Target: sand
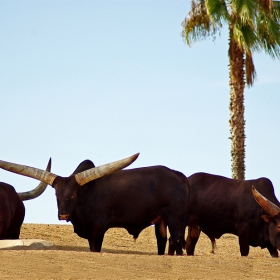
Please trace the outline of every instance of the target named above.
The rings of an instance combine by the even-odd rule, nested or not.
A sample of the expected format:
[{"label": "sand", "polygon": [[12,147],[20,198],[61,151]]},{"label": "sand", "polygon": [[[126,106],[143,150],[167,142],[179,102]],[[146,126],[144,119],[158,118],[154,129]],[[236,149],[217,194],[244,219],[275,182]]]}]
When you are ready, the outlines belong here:
[{"label": "sand", "polygon": [[111,229],[106,233],[101,253],[93,253],[89,251],[87,240],[78,237],[73,231],[72,225],[23,224],[20,238],[42,239],[52,242],[56,245],[56,250],[4,250],[0,251],[1,264],[0,269],[0,279],[278,279],[280,274],[280,259],[271,258],[267,250],[251,247],[249,257],[240,257],[237,237],[229,234],[222,236],[217,242],[217,249],[215,254],[210,253],[211,249],[210,241],[203,233],[196,247],[195,256],[158,256],[154,232],[154,228],[150,227],[144,230],[136,241],[123,229]]}]

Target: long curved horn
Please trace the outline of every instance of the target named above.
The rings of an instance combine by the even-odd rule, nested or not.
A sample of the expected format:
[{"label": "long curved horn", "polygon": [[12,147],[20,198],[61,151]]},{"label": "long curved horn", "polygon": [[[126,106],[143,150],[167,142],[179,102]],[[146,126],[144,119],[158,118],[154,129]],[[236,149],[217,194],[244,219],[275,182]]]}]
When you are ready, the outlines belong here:
[{"label": "long curved horn", "polygon": [[117,171],[122,169],[126,167],[132,163],[138,158],[139,154],[138,152],[137,154],[136,154],[132,156],[118,161],[103,165],[86,170],[75,175],[75,178],[78,184],[81,186],[91,181],[101,177]]},{"label": "long curved horn", "polygon": [[36,179],[52,186],[54,180],[57,176],[57,175],[50,173],[50,172],[35,168],[23,165],[21,165],[4,161],[0,160],[0,168],[14,173],[23,175],[31,178]]},{"label": "long curved horn", "polygon": [[[33,199],[41,195],[45,190],[48,185],[47,183],[41,182],[35,189],[31,190],[32,191],[18,193],[19,196],[22,201],[27,200]],[[51,168],[51,158],[50,158],[47,166],[46,171],[50,172]]]},{"label": "long curved horn", "polygon": [[267,199],[263,196],[256,190],[254,186],[252,186],[252,189],[253,195],[258,204],[268,213],[272,216],[276,216],[280,212],[280,208],[276,205]]}]

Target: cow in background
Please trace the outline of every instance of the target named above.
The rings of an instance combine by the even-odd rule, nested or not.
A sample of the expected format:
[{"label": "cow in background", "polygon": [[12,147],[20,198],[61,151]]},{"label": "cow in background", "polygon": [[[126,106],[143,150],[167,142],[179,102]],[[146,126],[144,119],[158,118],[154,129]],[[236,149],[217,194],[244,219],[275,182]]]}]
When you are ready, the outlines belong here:
[{"label": "cow in background", "polygon": [[[186,244],[186,250],[188,255],[194,255],[195,246],[199,238],[200,231],[204,232],[211,240],[213,245],[216,239],[220,238],[223,234],[228,233],[233,234],[238,236],[241,256],[247,256],[249,253],[249,246],[267,248],[272,257],[278,257],[278,249],[280,249],[280,204],[275,196],[273,186],[270,180],[266,178],[261,178],[253,180],[237,180],[215,175],[204,173],[197,173],[188,177],[190,186],[190,199],[188,205],[187,217],[188,233]],[[170,250],[172,254],[172,245]]]},{"label": "cow in background", "polygon": [[[47,183],[42,182],[34,189],[30,191],[21,193],[17,193],[14,188],[14,187],[4,182],[0,182],[0,239],[18,239],[20,235],[20,229],[22,224],[24,220],[25,213],[25,209],[24,205],[22,201],[36,198],[44,192],[47,186]],[[51,161],[50,159],[46,170],[50,172],[51,166]]]}]

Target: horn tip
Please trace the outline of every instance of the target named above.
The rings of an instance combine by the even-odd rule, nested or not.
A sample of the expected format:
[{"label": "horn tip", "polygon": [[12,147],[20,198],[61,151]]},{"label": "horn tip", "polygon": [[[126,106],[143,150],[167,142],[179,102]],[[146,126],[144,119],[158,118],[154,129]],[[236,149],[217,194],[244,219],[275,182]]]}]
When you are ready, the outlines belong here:
[{"label": "horn tip", "polygon": [[136,159],[137,159],[140,154],[141,153],[137,153],[135,154],[132,156],[131,157],[133,163]]},{"label": "horn tip", "polygon": [[252,192],[254,197],[258,196],[259,193],[254,186],[253,184],[252,187]]},{"label": "horn tip", "polygon": [[47,171],[49,171],[50,173],[51,168],[51,164],[52,162],[50,157],[46,170]]}]

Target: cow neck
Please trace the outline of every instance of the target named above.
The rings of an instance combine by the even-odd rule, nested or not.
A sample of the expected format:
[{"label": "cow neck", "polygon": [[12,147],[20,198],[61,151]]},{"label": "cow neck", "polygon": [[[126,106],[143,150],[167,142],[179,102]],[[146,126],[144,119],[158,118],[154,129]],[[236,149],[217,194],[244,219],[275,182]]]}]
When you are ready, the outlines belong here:
[{"label": "cow neck", "polygon": [[84,208],[87,208],[87,206],[90,200],[92,200],[94,195],[95,189],[95,184],[96,186],[95,180],[88,183],[83,186],[78,188],[77,193],[77,202],[75,207],[77,211],[78,209],[82,212]]},{"label": "cow neck", "polygon": [[83,186],[78,188],[77,193],[77,201],[73,210],[70,221],[73,225],[74,229],[74,232],[83,238],[88,238],[88,213],[87,209],[91,199],[93,199],[93,195],[95,187],[95,182],[93,181],[88,183]]}]

